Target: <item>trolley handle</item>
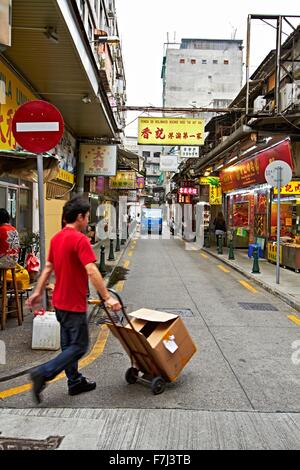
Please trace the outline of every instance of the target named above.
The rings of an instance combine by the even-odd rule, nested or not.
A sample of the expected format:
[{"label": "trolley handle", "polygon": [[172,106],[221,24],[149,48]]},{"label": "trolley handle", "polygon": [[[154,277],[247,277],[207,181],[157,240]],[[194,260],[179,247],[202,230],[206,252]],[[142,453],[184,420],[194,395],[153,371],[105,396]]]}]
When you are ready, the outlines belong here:
[{"label": "trolley handle", "polygon": [[[127,313],[123,301],[121,297],[114,289],[108,288],[107,290],[116,297],[119,302],[120,303],[122,312],[127,321],[130,326],[132,330],[135,330]],[[111,315],[109,310],[105,304],[105,302],[99,294],[99,296],[102,302],[102,305],[109,318],[112,322],[114,324],[116,323]]]}]

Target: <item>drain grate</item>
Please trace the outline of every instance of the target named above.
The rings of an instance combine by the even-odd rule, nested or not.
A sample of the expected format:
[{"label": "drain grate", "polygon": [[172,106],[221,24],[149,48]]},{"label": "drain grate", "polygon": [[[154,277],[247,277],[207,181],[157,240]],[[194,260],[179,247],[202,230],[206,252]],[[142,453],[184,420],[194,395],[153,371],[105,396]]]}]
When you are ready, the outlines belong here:
[{"label": "drain grate", "polygon": [[194,316],[194,315],[191,309],[167,308],[158,308],[155,310],[161,311],[172,314],[181,316],[182,317],[190,317]]},{"label": "drain grate", "polygon": [[269,303],[255,303],[239,302],[238,305],[245,310],[249,310],[266,311],[278,311],[277,307]]},{"label": "drain grate", "polygon": [[4,438],[0,436],[0,450],[54,450],[58,448],[64,438],[60,436],[51,436],[43,440],[26,439],[10,438]]}]

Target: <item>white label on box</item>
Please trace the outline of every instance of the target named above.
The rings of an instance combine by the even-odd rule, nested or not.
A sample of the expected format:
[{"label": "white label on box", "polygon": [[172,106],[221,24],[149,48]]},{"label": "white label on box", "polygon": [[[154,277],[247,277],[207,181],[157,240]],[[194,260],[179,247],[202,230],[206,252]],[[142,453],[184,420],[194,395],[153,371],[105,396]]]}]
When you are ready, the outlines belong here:
[{"label": "white label on box", "polygon": [[170,336],[168,340],[163,340],[163,345],[164,343],[165,348],[173,354],[178,348],[178,345],[174,342],[175,338],[174,336]]}]

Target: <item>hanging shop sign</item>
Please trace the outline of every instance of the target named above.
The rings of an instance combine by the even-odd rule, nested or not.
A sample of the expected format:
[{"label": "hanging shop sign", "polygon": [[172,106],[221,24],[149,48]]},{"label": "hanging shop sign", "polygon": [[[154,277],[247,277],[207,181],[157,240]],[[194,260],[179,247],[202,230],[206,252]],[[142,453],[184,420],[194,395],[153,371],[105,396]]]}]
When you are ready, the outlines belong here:
[{"label": "hanging shop sign", "polygon": [[198,158],[199,156],[199,147],[197,146],[182,146],[180,149],[180,157],[183,158]]},{"label": "hanging shop sign", "polygon": [[71,173],[67,171],[60,168],[57,175],[57,179],[68,183],[70,184],[74,184],[74,174]]},{"label": "hanging shop sign", "polygon": [[[281,190],[280,194],[285,195],[299,195],[300,193],[300,181],[289,181],[291,182],[281,188]],[[278,192],[277,187],[274,187],[274,194],[278,194]]]},{"label": "hanging shop sign", "polygon": [[209,190],[209,201],[210,205],[222,205],[222,191],[220,186],[218,186],[210,185]]},{"label": "hanging shop sign", "polygon": [[136,180],[136,189],[144,189],[145,185],[145,178],[143,177],[137,177]]},{"label": "hanging shop sign", "polygon": [[164,118],[139,118],[139,131],[138,144],[143,145],[151,145],[190,146],[203,145],[204,141],[204,119],[172,118]]},{"label": "hanging shop sign", "polygon": [[12,124],[14,115],[16,111],[22,104],[35,99],[34,95],[8,67],[0,60],[0,90],[1,88],[0,97],[0,149],[16,149],[16,142],[12,130]]},{"label": "hanging shop sign", "polygon": [[220,178],[218,177],[200,177],[199,182],[200,185],[208,185],[219,186],[220,184]]},{"label": "hanging shop sign", "polygon": [[116,176],[117,160],[117,145],[103,145],[81,144],[80,147],[80,161],[84,163],[84,174],[90,176]]},{"label": "hanging shop sign", "polygon": [[226,169],[220,173],[220,179],[223,192],[228,192],[232,190],[248,187],[257,184],[261,184],[266,182],[265,175],[265,170],[269,163],[276,160],[281,160],[289,164],[293,168],[290,143],[288,139],[258,153],[252,157],[240,163],[238,163]]},{"label": "hanging shop sign", "polygon": [[116,175],[117,176],[111,177],[109,179],[109,188],[112,189],[128,189],[135,190],[136,188],[136,173],[133,171],[118,171]]},{"label": "hanging shop sign", "polygon": [[198,190],[197,188],[185,187],[180,187],[178,191],[180,195],[191,195],[195,196],[198,195]]},{"label": "hanging shop sign", "polygon": [[177,172],[178,170],[178,157],[175,155],[161,155],[160,160],[160,171],[165,172]]}]

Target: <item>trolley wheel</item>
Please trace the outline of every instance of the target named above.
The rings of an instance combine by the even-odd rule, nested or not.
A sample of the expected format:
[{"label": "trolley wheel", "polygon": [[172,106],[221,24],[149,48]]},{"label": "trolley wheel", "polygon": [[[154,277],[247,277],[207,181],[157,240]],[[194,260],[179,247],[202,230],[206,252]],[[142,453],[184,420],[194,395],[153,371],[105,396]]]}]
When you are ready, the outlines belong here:
[{"label": "trolley wheel", "polygon": [[161,377],[160,376],[154,378],[151,383],[151,389],[153,393],[153,394],[157,395],[163,393],[165,389],[166,384],[165,380]]},{"label": "trolley wheel", "polygon": [[138,369],[131,367],[126,371],[125,378],[128,384],[134,384],[137,382],[138,376]]}]

